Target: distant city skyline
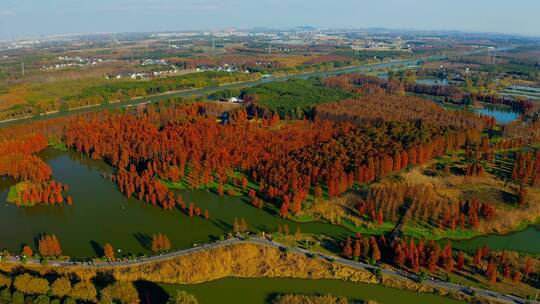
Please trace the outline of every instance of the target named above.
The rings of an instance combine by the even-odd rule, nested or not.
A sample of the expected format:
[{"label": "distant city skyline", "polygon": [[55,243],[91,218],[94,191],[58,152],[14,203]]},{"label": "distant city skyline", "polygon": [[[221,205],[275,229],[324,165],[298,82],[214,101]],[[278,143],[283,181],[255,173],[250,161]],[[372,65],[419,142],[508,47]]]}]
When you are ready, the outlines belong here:
[{"label": "distant city skyline", "polygon": [[536,0],[397,0],[379,0],[375,1],[347,0],[320,1],[316,0],[162,0],[2,0],[0,4],[0,39],[83,33],[114,32],[143,32],[222,29],[227,28],[250,28],[259,26],[273,28],[282,28],[306,25],[328,28],[382,28],[437,31],[491,32],[535,36],[540,36],[540,1]]}]

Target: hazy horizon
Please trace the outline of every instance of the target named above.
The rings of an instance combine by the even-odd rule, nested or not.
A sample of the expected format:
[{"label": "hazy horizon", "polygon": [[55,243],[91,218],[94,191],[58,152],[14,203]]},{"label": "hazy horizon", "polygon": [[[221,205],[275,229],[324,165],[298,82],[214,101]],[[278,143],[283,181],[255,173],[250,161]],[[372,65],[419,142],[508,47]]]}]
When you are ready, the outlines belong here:
[{"label": "hazy horizon", "polygon": [[368,1],[338,0],[334,1],[304,0],[269,0],[259,1],[237,0],[226,1],[210,0],[96,0],[92,1],[78,0],[4,0],[0,6],[0,39],[84,33],[102,33],[207,30],[229,28],[251,28],[255,27],[284,28],[306,25],[327,28],[354,28],[358,29],[379,28],[427,31],[444,31],[485,32],[534,36],[540,36],[540,20],[536,15],[540,9],[540,1],[528,0],[516,0],[511,2],[500,0],[487,1],[443,0],[438,1],[426,0],[390,0]]}]

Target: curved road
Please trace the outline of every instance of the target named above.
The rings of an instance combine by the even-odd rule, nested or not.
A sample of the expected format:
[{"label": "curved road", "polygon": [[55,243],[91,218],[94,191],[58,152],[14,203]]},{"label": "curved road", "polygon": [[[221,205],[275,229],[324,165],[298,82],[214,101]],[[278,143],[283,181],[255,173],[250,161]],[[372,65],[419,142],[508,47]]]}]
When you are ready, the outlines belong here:
[{"label": "curved road", "polygon": [[[403,271],[387,269],[360,262],[349,260],[339,257],[327,255],[317,252],[296,247],[292,247],[259,237],[249,237],[247,238],[236,238],[208,243],[190,248],[178,250],[170,252],[152,256],[120,261],[99,263],[87,262],[57,261],[50,261],[47,265],[55,267],[73,267],[96,268],[105,268],[124,267],[144,264],[168,260],[194,253],[235,244],[249,243],[272,247],[278,249],[286,249],[290,252],[301,254],[321,257],[329,261],[353,268],[365,270],[373,272],[378,269],[385,275],[400,279],[410,280],[434,287],[441,288],[451,291],[463,293],[469,295],[473,294],[482,296],[501,303],[513,303],[517,304],[536,303],[540,302],[527,300],[514,296],[483,289],[471,287],[467,287],[457,284],[441,281],[431,278],[422,281],[418,276]],[[4,261],[15,263],[21,263],[20,257],[11,257]],[[40,261],[36,259],[27,259],[26,264],[40,264]]]}]

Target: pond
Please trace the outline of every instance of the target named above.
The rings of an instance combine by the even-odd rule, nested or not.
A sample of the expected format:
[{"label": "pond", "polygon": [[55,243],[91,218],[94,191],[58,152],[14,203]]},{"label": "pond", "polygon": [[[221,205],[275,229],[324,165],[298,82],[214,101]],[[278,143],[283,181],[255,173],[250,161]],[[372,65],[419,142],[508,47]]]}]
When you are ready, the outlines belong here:
[{"label": "pond", "polygon": [[[455,303],[464,303],[433,294],[415,293],[409,291],[391,288],[376,284],[356,283],[337,280],[309,280],[278,278],[265,278],[261,279],[249,278],[227,278],[209,282],[191,285],[182,285],[162,284],[153,288],[144,289],[153,293],[151,299],[161,299],[157,303],[165,303],[168,294],[173,295],[179,290],[183,290],[196,296],[201,304],[212,303],[234,303],[259,304],[270,303],[277,294],[315,294],[340,296],[355,300],[373,300],[379,303],[428,303],[432,304]],[[142,299],[146,298],[143,290]]]},{"label": "pond", "polygon": [[292,234],[298,225],[302,232],[321,234],[325,233],[337,237],[343,237],[346,233],[345,228],[323,223],[307,223],[299,224],[279,218],[267,210],[261,210],[254,207],[244,198],[230,196],[220,197],[214,193],[203,191],[181,191],[185,202],[193,202],[203,210],[208,208],[210,215],[210,221],[199,217],[190,218],[178,209],[167,211],[133,198],[128,200],[118,190],[115,184],[101,175],[105,173],[111,173],[112,169],[101,161],[95,161],[74,151],[61,151],[48,147],[40,155],[52,167],[54,179],[70,186],[68,194],[72,196],[74,202],[72,206],[49,206],[19,207],[5,202],[9,188],[15,182],[9,179],[0,179],[0,248],[6,248],[11,252],[20,252],[22,244],[30,244],[35,249],[36,238],[42,233],[56,234],[61,243],[64,254],[74,257],[85,256],[100,256],[102,246],[108,242],[116,249],[120,249],[125,253],[148,253],[152,235],[160,232],[168,235],[174,249],[191,247],[194,243],[207,242],[231,231],[234,218],[245,218],[249,228],[267,231],[276,231],[279,224],[287,224]]},{"label": "pond", "polygon": [[512,122],[517,119],[520,115],[519,113],[509,109],[507,109],[496,107],[485,107],[487,106],[480,108],[476,108],[473,110],[477,113],[489,116],[494,117],[497,122],[498,123],[503,124],[507,124]]}]

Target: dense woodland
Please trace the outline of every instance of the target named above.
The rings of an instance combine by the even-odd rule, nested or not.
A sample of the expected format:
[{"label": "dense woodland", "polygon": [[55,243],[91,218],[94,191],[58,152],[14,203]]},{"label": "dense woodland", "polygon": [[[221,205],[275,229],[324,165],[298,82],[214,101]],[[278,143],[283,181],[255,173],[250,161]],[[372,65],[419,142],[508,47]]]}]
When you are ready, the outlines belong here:
[{"label": "dense woodland", "polygon": [[[124,113],[105,112],[33,123],[34,135],[23,126],[1,130],[5,134],[0,169],[7,175],[22,181],[31,181],[36,185],[20,192],[23,202],[56,204],[65,201],[62,192],[68,188],[50,181],[50,169],[34,154],[51,142],[61,142],[96,159],[103,159],[118,170],[111,178],[128,198],[132,196],[167,209],[179,206],[191,215],[200,215],[204,212],[194,205],[188,205],[165,186],[163,180],[182,182],[189,188],[196,189],[215,183],[220,196],[228,184],[248,193],[255,206],[262,206],[263,201],[273,202],[280,208],[282,216],[299,213],[308,195],[335,197],[358,185],[373,182],[456,149],[463,148],[474,153],[487,144],[479,133],[485,128],[492,128],[495,124],[494,119],[465,112],[446,111],[432,102],[418,98],[386,93],[379,89],[398,92],[400,84],[360,75],[351,75],[324,78],[323,84],[318,79],[292,80],[247,89],[248,106],[230,111],[229,118],[218,123],[225,107],[216,103],[196,104],[151,105]],[[438,223],[447,209],[457,210],[445,203],[438,207],[437,199],[427,198],[431,205],[422,207],[415,217]],[[386,220],[396,220],[398,205],[377,205],[372,199],[371,208],[378,214],[382,209]],[[468,175],[480,175],[484,168],[470,164],[465,170]],[[297,103],[283,103],[283,99],[298,99],[303,91],[309,92]],[[254,189],[246,189],[247,180],[259,186]],[[532,165],[516,174],[522,175],[533,169]],[[506,139],[497,145],[512,145]],[[360,92],[363,97],[349,98]],[[73,199],[66,197],[66,202],[70,205]],[[288,104],[289,109],[281,108],[282,104]],[[339,102],[327,102],[347,98]]]},{"label": "dense woodland", "polygon": [[[67,186],[51,180],[51,170],[36,154],[50,143],[64,143],[67,147],[88,155],[93,159],[103,160],[116,169],[111,178],[126,197],[134,197],[167,210],[178,208],[191,216],[199,216],[209,219],[209,213],[176,195],[167,187],[167,183],[183,183],[188,189],[199,189],[215,183],[218,194],[223,195],[225,189],[234,188],[248,196],[254,206],[261,207],[266,203],[273,204],[282,217],[301,214],[309,198],[333,198],[364,185],[376,182],[354,206],[356,216],[380,225],[385,221],[396,222],[401,219],[449,230],[478,229],[481,221],[491,221],[499,212],[491,204],[474,199],[469,201],[452,201],[440,196],[433,186],[386,182],[385,178],[462,148],[469,159],[489,159],[495,150],[523,146],[529,139],[505,139],[491,144],[481,132],[495,127],[492,119],[466,112],[446,111],[435,104],[421,99],[377,91],[371,94],[338,102],[310,105],[312,116],[299,118],[284,115],[260,105],[230,109],[218,103],[181,103],[153,104],[124,111],[101,112],[44,121],[0,130],[3,140],[1,157],[3,174],[31,185],[21,191],[22,202],[55,204],[73,201],[62,193],[70,191]],[[414,272],[424,268],[432,272],[460,270],[464,267],[476,269],[491,281],[504,278],[515,281],[532,281],[527,261],[504,260],[487,251],[473,261],[462,253],[453,253],[450,244],[441,249],[436,242],[405,240],[393,242],[383,237],[357,237],[345,240],[342,253],[345,257],[387,262]],[[516,157],[514,178],[534,183],[537,154],[529,153]],[[38,253],[44,257],[58,257],[63,251],[55,235],[43,235],[38,241]],[[153,236],[151,250],[156,253],[170,250],[172,246],[166,235],[160,233]],[[234,222],[234,232],[242,233],[248,230],[245,219]],[[114,249],[108,243],[104,249],[107,260],[115,260]],[[480,175],[478,167],[469,166],[466,175]],[[32,249],[28,246],[22,250],[25,255],[32,256]],[[224,120],[222,114],[227,111],[228,119]]]},{"label": "dense woodland", "polygon": [[[257,195],[288,207],[294,214],[301,211],[303,202],[310,193],[320,192],[318,188],[324,188],[330,197],[337,196],[349,189],[356,183],[368,183],[412,165],[421,164],[434,157],[478,140],[484,121],[474,116],[463,118],[453,112],[447,112],[429,104],[418,104],[418,99],[398,98],[383,94],[372,96],[363,100],[338,103],[324,106],[312,120],[281,120],[277,114],[261,118],[251,117],[242,109],[231,112],[228,123],[216,123],[217,114],[223,111],[219,105],[199,104],[171,107],[150,107],[144,111],[128,114],[108,113],[90,118],[82,117],[65,127],[64,140],[67,146],[90,155],[93,159],[103,159],[118,169],[118,174],[112,179],[119,183],[121,190],[129,196],[134,193],[140,197],[158,203],[166,209],[174,207],[174,197],[159,181],[164,178],[172,181],[185,180],[190,188],[196,189],[213,182],[223,185],[243,183],[234,173],[238,172],[259,185]],[[340,111],[355,102],[362,106],[348,111],[353,117],[342,117]]]},{"label": "dense woodland", "polygon": [[50,179],[51,171],[49,167],[35,154],[43,149],[48,145],[47,138],[43,135],[39,134],[33,135],[21,135],[15,138],[3,137],[0,140],[0,175],[6,175],[19,180],[29,180],[37,182],[43,182]]}]

